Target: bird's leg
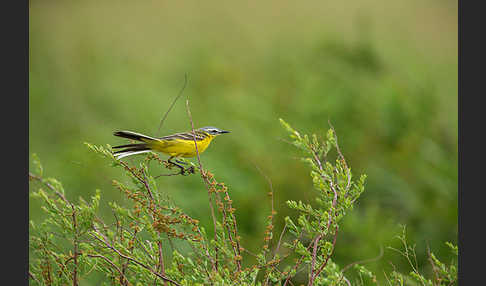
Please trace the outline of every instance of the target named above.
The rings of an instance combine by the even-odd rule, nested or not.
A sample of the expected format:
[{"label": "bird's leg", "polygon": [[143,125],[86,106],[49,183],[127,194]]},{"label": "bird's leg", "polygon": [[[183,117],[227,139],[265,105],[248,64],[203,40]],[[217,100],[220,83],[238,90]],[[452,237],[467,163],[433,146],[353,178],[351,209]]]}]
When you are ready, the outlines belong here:
[{"label": "bird's leg", "polygon": [[179,160],[176,159],[175,162],[186,165],[189,163]]},{"label": "bird's leg", "polygon": [[190,173],[194,174],[195,172],[194,166],[191,166],[185,170],[189,173]]},{"label": "bird's leg", "polygon": [[167,162],[171,163],[172,165],[177,166],[180,170],[181,168],[181,170],[180,174],[184,175],[184,172],[187,170],[185,169],[184,168],[184,167],[176,163],[177,161],[176,159],[176,162],[173,162],[170,160],[174,158],[174,156],[171,156],[168,160],[167,158]]},{"label": "bird's leg", "polygon": [[[183,171],[194,174],[195,172],[194,168],[195,167],[191,166],[187,168]],[[180,160],[175,160],[175,162],[185,165],[188,165],[188,163]]]}]

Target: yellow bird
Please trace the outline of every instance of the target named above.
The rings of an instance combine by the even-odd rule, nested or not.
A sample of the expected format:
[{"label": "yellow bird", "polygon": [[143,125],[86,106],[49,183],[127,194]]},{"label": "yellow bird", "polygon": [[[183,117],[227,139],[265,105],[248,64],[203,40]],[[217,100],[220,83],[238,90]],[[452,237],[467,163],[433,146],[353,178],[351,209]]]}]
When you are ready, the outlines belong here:
[{"label": "yellow bird", "polygon": [[[137,154],[157,151],[168,155],[171,157],[167,161],[182,168],[183,167],[169,160],[173,158],[182,157],[192,157],[196,156],[198,152],[203,153],[215,137],[221,134],[230,133],[229,131],[222,130],[215,127],[203,127],[193,131],[173,134],[159,138],[155,138],[141,134],[129,131],[118,131],[113,134],[116,136],[143,142],[143,143],[123,145],[112,147],[115,149],[121,149],[113,153],[117,159],[118,159]],[[197,152],[196,151],[195,142],[196,140],[197,148]]]}]

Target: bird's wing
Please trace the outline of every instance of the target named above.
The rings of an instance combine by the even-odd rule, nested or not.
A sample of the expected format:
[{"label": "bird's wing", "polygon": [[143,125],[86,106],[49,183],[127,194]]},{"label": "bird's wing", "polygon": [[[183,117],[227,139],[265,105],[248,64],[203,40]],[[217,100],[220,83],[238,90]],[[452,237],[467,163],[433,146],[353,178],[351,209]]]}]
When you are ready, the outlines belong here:
[{"label": "bird's wing", "polygon": [[195,136],[193,136],[192,132],[184,132],[182,133],[178,133],[166,136],[165,136],[158,139],[166,141],[177,140],[194,140],[194,137],[195,137],[196,141],[200,141],[205,139],[207,137],[204,135],[196,132],[195,135]]}]

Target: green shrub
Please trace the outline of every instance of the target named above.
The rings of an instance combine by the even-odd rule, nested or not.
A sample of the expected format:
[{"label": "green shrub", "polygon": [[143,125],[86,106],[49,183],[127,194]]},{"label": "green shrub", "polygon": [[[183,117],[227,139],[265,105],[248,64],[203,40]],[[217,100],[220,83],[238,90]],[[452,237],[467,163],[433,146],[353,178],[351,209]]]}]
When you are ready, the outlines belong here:
[{"label": "green shrub", "polygon": [[[290,136],[290,142],[303,153],[302,161],[308,164],[315,191],[314,202],[288,201],[287,205],[298,213],[297,217],[285,217],[285,227],[279,235],[274,234],[274,221],[276,213],[273,206],[273,189],[269,194],[272,207],[261,248],[256,254],[244,248],[238,229],[235,204],[230,197],[230,189],[200,164],[192,166],[200,176],[207,189],[213,229],[208,231],[199,225],[199,220],[188,215],[160,189],[163,184],[156,181],[160,178],[169,179],[172,173],[154,176],[150,168],[151,162],[163,166],[170,171],[173,167],[155,154],[150,154],[136,167],[114,158],[109,145],[105,147],[86,144],[89,148],[112,162],[113,167],[122,168],[129,179],[129,184],[113,179],[112,184],[129,202],[123,205],[113,202],[109,203],[113,217],[100,217],[98,211],[101,201],[100,190],[88,201],[81,198],[76,202],[69,200],[61,183],[54,179],[43,177],[43,169],[38,158],[34,157],[35,173],[29,172],[29,179],[40,183],[41,187],[31,195],[41,200],[46,219],[40,224],[30,223],[29,244],[30,253],[29,268],[29,280],[31,285],[79,285],[97,273],[102,285],[294,285],[292,280],[298,275],[304,275],[307,285],[353,285],[378,284],[377,276],[363,266],[366,261],[358,262],[342,267],[332,260],[343,217],[352,210],[357,200],[364,191],[366,175],[362,175],[355,179],[339,147],[337,137],[332,125],[323,139],[314,134],[310,136],[301,134],[284,121],[279,120]],[[428,279],[418,272],[414,246],[409,246],[405,240],[405,227],[399,238],[403,244],[403,250],[393,249],[405,257],[413,269],[407,276],[395,269],[389,274],[385,274],[388,285],[453,285],[458,277],[454,260],[449,266],[442,263],[429,251],[429,260],[433,270],[433,277]],[[350,269],[354,270],[358,279],[352,282],[344,273]],[[254,264],[245,263],[245,259],[251,255],[256,258]],[[164,253],[165,245],[170,247],[171,253]],[[457,247],[449,243],[450,247],[457,253]]]}]

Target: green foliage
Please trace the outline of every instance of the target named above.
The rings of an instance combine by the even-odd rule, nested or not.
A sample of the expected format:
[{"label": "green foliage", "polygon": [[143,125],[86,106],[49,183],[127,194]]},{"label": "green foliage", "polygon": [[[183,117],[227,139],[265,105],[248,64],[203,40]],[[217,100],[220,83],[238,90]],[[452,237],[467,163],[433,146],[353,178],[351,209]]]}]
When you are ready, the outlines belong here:
[{"label": "green foliage", "polygon": [[[308,164],[315,191],[314,204],[290,200],[286,204],[298,213],[297,218],[285,217],[285,227],[277,241],[273,233],[273,223],[276,213],[273,209],[273,192],[270,192],[272,211],[267,221],[267,227],[262,246],[256,255],[243,247],[234,208],[229,189],[225,184],[217,181],[212,173],[201,168],[196,169],[207,188],[213,226],[213,235],[208,235],[197,219],[190,216],[164,195],[150,169],[151,161],[170,170],[172,166],[154,154],[150,154],[137,166],[132,166],[113,157],[111,148],[86,143],[87,147],[111,162],[114,167],[121,168],[129,179],[129,184],[113,179],[112,184],[128,201],[124,204],[109,202],[112,218],[100,216],[101,191],[97,190],[88,202],[81,198],[77,204],[69,200],[61,183],[52,178],[44,178],[41,173],[43,169],[38,158],[34,156],[37,174],[29,173],[29,180],[39,182],[43,187],[32,193],[32,197],[41,201],[46,217],[41,224],[30,222],[29,247],[31,254],[29,264],[30,285],[79,285],[92,273],[102,274],[104,285],[290,285],[298,273],[305,273],[307,285],[350,285],[350,279],[344,275],[348,269],[353,269],[359,279],[352,284],[364,285],[365,281],[377,284],[377,278],[372,272],[359,263],[342,267],[332,259],[335,250],[342,219],[350,212],[365,188],[365,174],[353,181],[352,173],[340,149],[334,128],[329,129],[324,140],[319,139],[317,135],[302,135],[281,119],[281,123],[292,139],[291,143],[303,153],[302,161]],[[452,285],[457,279],[457,267],[440,262],[432,252],[428,254],[435,278],[427,280],[417,269],[415,249],[406,243],[404,228],[402,235],[398,237],[403,244],[404,251],[396,250],[406,258],[414,270],[405,276],[394,270],[387,278],[389,285],[404,285],[405,281],[413,279],[423,285]],[[256,256],[256,264],[244,265],[250,254]],[[164,253],[164,245],[170,245],[171,253]],[[292,238],[282,242],[283,234],[289,234]],[[450,248],[457,254],[457,246],[447,243]]]},{"label": "green foliage", "polygon": [[416,284],[426,286],[434,286],[457,285],[457,260],[458,250],[457,246],[449,242],[445,243],[452,251],[456,257],[448,266],[436,258],[435,254],[428,249],[427,254],[428,258],[433,274],[431,278],[426,278],[419,270],[419,266],[417,262],[417,257],[415,249],[416,245],[408,245],[406,237],[406,227],[403,225],[401,234],[396,237],[402,244],[401,250],[391,247],[388,248],[396,252],[397,252],[406,259],[412,270],[408,275],[404,275],[394,270],[389,275],[390,278],[386,277],[388,285],[404,285],[404,280],[414,285]]}]

